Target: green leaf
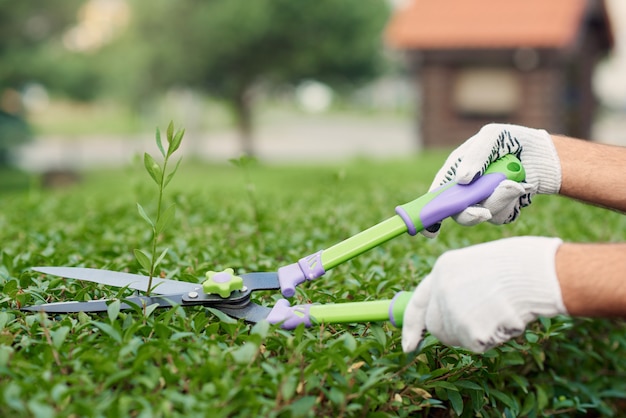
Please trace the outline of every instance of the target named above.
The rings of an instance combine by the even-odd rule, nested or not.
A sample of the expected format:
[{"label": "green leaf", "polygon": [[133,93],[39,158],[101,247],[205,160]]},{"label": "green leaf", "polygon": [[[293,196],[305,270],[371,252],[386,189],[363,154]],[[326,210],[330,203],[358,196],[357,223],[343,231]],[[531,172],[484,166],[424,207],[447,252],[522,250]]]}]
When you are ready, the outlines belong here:
[{"label": "green leaf", "polygon": [[354,337],[349,333],[345,333],[342,337],[343,344],[350,353],[354,352],[357,348],[358,346],[357,342]]},{"label": "green leaf", "polygon": [[466,380],[459,380],[454,382],[454,386],[458,388],[469,389],[473,390],[484,391],[483,387],[474,382]]},{"label": "green leaf", "polygon": [[3,330],[7,325],[10,319],[9,314],[6,312],[0,312],[0,330]]},{"label": "green leaf", "polygon": [[114,322],[117,318],[119,314],[120,310],[121,304],[119,300],[113,300],[107,307],[107,312],[110,322]]},{"label": "green leaf", "polygon": [[9,362],[9,361],[15,350],[10,346],[6,345],[0,345],[0,367],[6,367]]},{"label": "green leaf", "polygon": [[280,389],[283,398],[287,401],[292,399],[296,392],[298,381],[296,376],[286,376],[283,380]]},{"label": "green leaf", "polygon": [[123,381],[135,372],[131,369],[123,369],[125,370],[120,370],[109,375],[107,377],[103,384],[104,387],[107,388],[113,385]]},{"label": "green leaf", "polygon": [[144,165],[147,171],[151,177],[157,185],[161,185],[162,179],[162,170],[160,166],[153,158],[150,154],[144,152]]},{"label": "green leaf", "polygon": [[169,183],[172,179],[178,169],[179,166],[182,160],[182,159],[183,158],[179,159],[175,167],[167,176],[163,186],[165,188]]},{"label": "green leaf", "polygon": [[217,316],[220,321],[231,324],[236,324],[238,321],[227,315],[218,309],[212,308],[207,308],[208,312],[209,311],[216,316]]},{"label": "green leaf", "polygon": [[512,351],[510,352],[502,353],[501,356],[502,361],[502,365],[506,367],[518,365],[523,365],[525,362],[525,360],[521,353],[516,351]]},{"label": "green leaf", "polygon": [[[163,284],[165,284],[162,282],[157,284],[152,283],[151,285],[150,292],[154,292],[155,290],[156,289]],[[155,264],[155,271],[156,269],[156,262]]]},{"label": "green leaf", "polygon": [[258,346],[252,343],[248,342],[231,352],[232,355],[235,362],[241,364],[248,364],[253,361],[258,351]]},{"label": "green leaf", "polygon": [[539,317],[538,319],[546,331],[550,330],[552,321],[552,319],[548,317]]},{"label": "green leaf", "polygon": [[290,405],[288,409],[292,412],[294,416],[308,416],[311,412],[316,402],[316,396],[306,396],[301,398],[300,398],[295,401]]},{"label": "green leaf", "polygon": [[147,214],[142,206],[138,203],[137,202],[137,206],[138,212],[143,219],[151,226],[154,228],[155,227],[153,222]]},{"label": "green leaf", "polygon": [[13,270],[13,261],[11,257],[7,252],[3,251],[2,252],[2,264],[6,269],[9,274],[11,274]]},{"label": "green leaf", "polygon": [[170,121],[168,125],[166,133],[168,144],[171,144],[174,134],[174,125],[173,121]]},{"label": "green leaf", "polygon": [[233,158],[228,160],[230,163],[237,167],[242,169],[246,169],[256,163],[257,161],[255,157],[247,155],[243,155],[238,158]]},{"label": "green leaf", "polygon": [[185,129],[180,129],[174,136],[169,146],[168,151],[168,156],[172,155],[180,146],[182,142],[183,137],[185,133]]},{"label": "green leaf", "polygon": [[527,379],[523,376],[516,374],[511,374],[511,379],[523,390],[525,394],[528,394],[528,389],[529,383]]},{"label": "green leaf", "polygon": [[87,314],[83,312],[79,312],[78,315],[79,324],[84,325],[90,322],[91,320],[91,318]]},{"label": "green leaf", "polygon": [[463,411],[463,400],[460,394],[457,390],[449,390],[447,391],[448,399],[452,406],[452,407],[457,415],[461,415]]},{"label": "green leaf", "polygon": [[167,253],[168,252],[168,248],[165,248],[161,253],[155,262],[154,265],[151,266],[153,270],[156,270],[156,268],[161,262]]},{"label": "green leaf", "polygon": [[[3,399],[4,404],[9,406],[16,411],[20,411],[25,412],[23,404],[21,401],[21,386],[14,381],[8,381],[3,391]],[[26,415],[23,412],[22,415]]]},{"label": "green leaf", "polygon": [[458,388],[452,383],[446,381],[440,380],[442,381],[430,382],[426,384],[426,388],[444,388],[449,391],[457,391],[458,393]]},{"label": "green leaf", "polygon": [[140,264],[146,271],[150,272],[152,266],[150,257],[143,251],[138,249],[134,249],[134,253],[136,258]]},{"label": "green leaf", "polygon": [[166,157],[166,153],[164,149],[162,144],[160,131],[158,127],[157,126],[156,133],[156,143],[158,148],[160,152],[164,158]]},{"label": "green leaf", "polygon": [[37,418],[41,418],[54,417],[56,414],[54,408],[46,403],[36,399],[32,399],[27,402],[29,411],[31,412],[33,417]]},{"label": "green leaf", "polygon": [[505,405],[512,409],[518,409],[518,407],[517,403],[514,398],[512,398],[508,395],[500,391],[494,389],[490,389],[489,394],[489,396],[495,398],[501,402]]},{"label": "green leaf", "polygon": [[520,416],[528,416],[530,415],[531,411],[536,410],[537,403],[536,401],[535,394],[531,392],[525,395],[522,407],[520,411]]},{"label": "green leaf", "polygon": [[160,234],[172,220],[175,215],[176,205],[172,204],[162,213],[156,224],[155,229],[155,234]]},{"label": "green leaf", "polygon": [[377,367],[379,368],[370,369],[368,372],[368,379],[359,386],[359,391],[364,392],[374,385],[379,384],[383,380],[381,375],[387,372],[387,367]]},{"label": "green leaf", "polygon": [[538,339],[539,341],[539,337],[537,334],[530,331],[525,332],[525,336],[526,340],[530,343],[537,343]]},{"label": "green leaf", "polygon": [[144,307],[143,313],[146,318],[150,316],[160,305],[157,303],[155,303]]},{"label": "green leaf", "polygon": [[343,391],[340,390],[334,387],[331,387],[326,394],[326,395],[331,402],[336,405],[341,405],[345,402],[345,398],[346,396]]},{"label": "green leaf", "polygon": [[3,293],[7,295],[13,299],[15,299],[18,292],[18,282],[15,280],[10,280],[5,283],[5,284],[2,290]]},{"label": "green leaf", "polygon": [[270,328],[270,324],[267,320],[264,320],[257,322],[252,328],[250,332],[253,335],[258,335],[262,338],[266,338],[268,334]]},{"label": "green leaf", "polygon": [[545,365],[546,353],[545,353],[540,345],[536,345],[531,347],[530,353],[540,370],[544,370]]},{"label": "green leaf", "polygon": [[66,339],[68,334],[69,334],[70,328],[71,327],[66,326],[62,326],[58,328],[58,329],[50,331],[52,341],[53,345],[56,349],[59,349]]},{"label": "green leaf", "polygon": [[547,407],[549,400],[548,401],[548,396],[546,392],[542,386],[536,386],[536,400],[537,408],[538,410],[542,410]]},{"label": "green leaf", "polygon": [[370,330],[373,335],[382,347],[385,347],[387,342],[387,336],[384,330],[381,326],[377,325],[372,325]]},{"label": "green leaf", "polygon": [[118,343],[122,343],[122,338],[120,333],[114,328],[110,325],[105,323],[95,321],[91,323],[100,329],[103,333],[107,335]]}]

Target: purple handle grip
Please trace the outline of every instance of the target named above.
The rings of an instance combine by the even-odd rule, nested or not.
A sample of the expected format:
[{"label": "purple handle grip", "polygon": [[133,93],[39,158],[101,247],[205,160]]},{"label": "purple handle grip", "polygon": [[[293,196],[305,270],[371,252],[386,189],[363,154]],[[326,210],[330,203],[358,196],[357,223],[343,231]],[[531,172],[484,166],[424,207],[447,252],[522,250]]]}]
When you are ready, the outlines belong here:
[{"label": "purple handle grip", "polygon": [[[395,305],[402,296],[403,292],[399,292],[394,295],[394,296],[390,302],[388,310],[389,320],[394,327],[398,327],[401,323],[402,318],[401,317],[399,321],[394,314]],[[402,313],[404,313],[404,310],[402,310]]]},{"label": "purple handle grip", "polygon": [[468,207],[484,200],[491,195],[497,186],[506,178],[505,174],[499,172],[484,175],[480,177],[472,183],[466,185],[456,184],[450,187],[438,195],[431,201],[424,206],[420,214],[421,222],[424,227],[428,227],[462,211]]},{"label": "purple handle grip", "polygon": [[313,280],[325,274],[325,270],[322,264],[321,256],[322,251],[318,252],[302,258],[298,262],[282,267],[278,269],[278,276],[282,294],[286,297],[292,297],[295,293],[295,287],[307,280]]},{"label": "purple handle grip", "polygon": [[280,299],[274,306],[267,317],[267,321],[273,324],[281,323],[281,327],[284,329],[295,329],[299,324],[303,324],[307,327],[311,327],[310,309],[311,305],[310,304],[290,306],[290,302],[285,299]]},{"label": "purple handle grip", "polygon": [[479,203],[489,197],[500,183],[507,178],[505,174],[498,172],[483,175],[473,182],[467,185],[457,184],[450,185],[446,184],[419,198],[412,202],[396,207],[396,212],[406,224],[409,235],[414,235],[418,232],[435,224],[450,216],[455,215],[472,205]]}]

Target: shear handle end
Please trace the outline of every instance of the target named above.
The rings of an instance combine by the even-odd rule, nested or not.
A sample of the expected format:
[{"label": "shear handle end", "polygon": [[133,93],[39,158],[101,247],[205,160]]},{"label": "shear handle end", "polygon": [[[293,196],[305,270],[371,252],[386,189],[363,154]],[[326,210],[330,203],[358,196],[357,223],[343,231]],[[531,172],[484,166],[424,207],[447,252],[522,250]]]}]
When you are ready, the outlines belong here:
[{"label": "shear handle end", "polygon": [[280,299],[275,305],[267,317],[267,321],[273,324],[281,324],[282,329],[295,329],[298,325],[303,324],[307,327],[311,327],[310,304],[291,306],[288,300],[284,299]]}]

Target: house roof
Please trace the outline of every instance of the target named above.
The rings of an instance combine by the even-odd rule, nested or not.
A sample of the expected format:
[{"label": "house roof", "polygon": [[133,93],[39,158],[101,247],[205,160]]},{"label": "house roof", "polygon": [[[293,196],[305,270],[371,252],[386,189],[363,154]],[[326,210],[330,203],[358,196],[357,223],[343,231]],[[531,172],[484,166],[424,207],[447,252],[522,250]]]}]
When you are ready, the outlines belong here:
[{"label": "house roof", "polygon": [[[532,47],[537,48],[563,48],[574,43],[587,13],[591,6],[589,0],[410,0],[393,15],[386,30],[385,37],[390,46],[402,49],[496,48]],[[608,20],[604,4],[600,4],[602,15],[607,27],[607,36],[611,38]]]}]

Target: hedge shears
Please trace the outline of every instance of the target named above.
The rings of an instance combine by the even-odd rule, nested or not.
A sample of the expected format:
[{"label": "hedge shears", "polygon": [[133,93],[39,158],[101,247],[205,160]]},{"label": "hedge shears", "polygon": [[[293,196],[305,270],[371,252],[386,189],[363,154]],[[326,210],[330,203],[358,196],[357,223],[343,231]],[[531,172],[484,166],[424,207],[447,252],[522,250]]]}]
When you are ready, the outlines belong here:
[{"label": "hedge shears", "polygon": [[[329,270],[404,233],[413,235],[489,197],[502,180],[508,179],[520,182],[525,179],[525,172],[519,159],[512,155],[508,155],[491,164],[484,174],[469,184],[446,183],[414,200],[395,208],[395,215],[335,245],[302,258],[295,263],[281,267],[277,272],[256,272],[237,275],[230,268],[220,272],[208,272],[202,284],[166,279],[154,278],[150,296],[135,295],[123,299],[120,308],[125,309],[156,304],[160,307],[184,306],[202,306],[217,309],[232,317],[255,323],[263,320],[280,325],[285,329],[292,329],[301,324],[308,326],[319,323],[353,323],[377,321],[389,321],[396,326],[401,326],[405,308],[411,298],[411,292],[400,291],[392,299],[328,304],[305,304],[292,306],[287,299],[282,298],[273,307],[263,306],[252,301],[251,296],[255,291],[280,290],[285,298],[294,296],[296,287],[305,282],[321,277]],[[147,290],[148,276],[81,267],[34,267],[35,271],[48,275],[93,282],[104,285],[143,291]],[[56,302],[23,307],[24,311],[42,311],[50,313],[105,312],[111,300],[95,300],[83,302]]]}]

